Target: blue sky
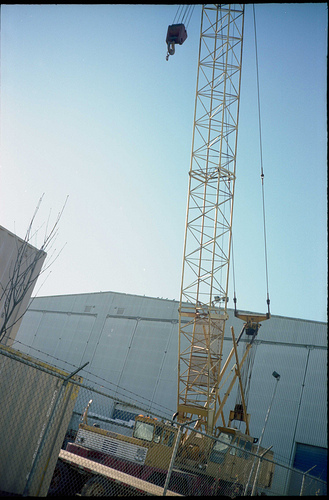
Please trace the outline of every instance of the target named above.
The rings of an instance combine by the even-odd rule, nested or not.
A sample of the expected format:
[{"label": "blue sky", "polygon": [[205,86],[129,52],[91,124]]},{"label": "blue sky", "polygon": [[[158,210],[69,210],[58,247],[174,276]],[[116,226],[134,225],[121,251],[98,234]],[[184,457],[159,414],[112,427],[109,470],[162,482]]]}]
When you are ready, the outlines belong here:
[{"label": "blue sky", "polygon": [[[201,7],[196,5],[188,29],[188,39],[167,62],[165,41],[167,26],[173,22],[178,7],[170,5],[1,5],[1,149],[0,224],[23,238],[41,194],[45,194],[36,222],[40,229],[31,243],[42,245],[45,221],[54,222],[68,194],[69,198],[62,218],[54,252],[64,249],[46,274],[40,277],[38,296],[113,291],[179,300],[195,94]],[[327,124],[326,107],[327,5],[323,3],[266,4],[256,4],[266,212],[269,285],[272,314],[323,321],[327,321]],[[252,4],[246,5],[234,222],[234,265],[239,309],[266,312],[266,291],[262,218],[255,51]]]}]

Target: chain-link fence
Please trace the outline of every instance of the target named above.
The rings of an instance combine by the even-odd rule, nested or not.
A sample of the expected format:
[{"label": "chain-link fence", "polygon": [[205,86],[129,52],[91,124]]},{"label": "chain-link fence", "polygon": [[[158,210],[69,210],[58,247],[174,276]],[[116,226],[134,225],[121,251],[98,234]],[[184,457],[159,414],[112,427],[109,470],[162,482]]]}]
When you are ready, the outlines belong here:
[{"label": "chain-link fence", "polygon": [[272,450],[259,447],[253,440],[236,429],[224,429],[214,438],[194,429],[196,422],[182,425],[153,413],[148,415],[148,408],[115,400],[107,394],[105,388],[87,386],[76,372],[65,373],[8,348],[0,348],[0,397],[6,404],[0,414],[0,489],[2,493],[19,494],[25,496],[48,496],[77,495],[85,496],[184,495],[224,495],[232,498],[244,495],[289,495],[293,490],[296,495],[326,495],[326,483],[305,472],[298,471],[277,462]]},{"label": "chain-link fence", "polygon": [[74,373],[70,374],[34,359],[11,348],[0,346],[0,398],[1,402],[0,421],[0,492],[22,495],[46,496],[61,446],[68,427],[79,389],[79,385],[75,385],[83,380]]}]

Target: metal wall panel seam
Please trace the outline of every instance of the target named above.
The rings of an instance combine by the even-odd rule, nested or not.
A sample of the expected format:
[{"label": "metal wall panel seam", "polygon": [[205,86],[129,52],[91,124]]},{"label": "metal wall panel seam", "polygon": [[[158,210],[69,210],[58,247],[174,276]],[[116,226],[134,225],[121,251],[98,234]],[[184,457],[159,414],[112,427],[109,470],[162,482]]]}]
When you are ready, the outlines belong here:
[{"label": "metal wall panel seam", "polygon": [[153,393],[152,396],[150,404],[150,409],[152,408],[159,383],[161,379],[161,375],[162,373],[165,360],[167,354],[171,339],[172,336],[174,331],[174,328],[172,328],[170,334],[168,335],[167,342],[165,347],[165,351],[163,353],[161,364],[159,369],[158,376],[154,385]]},{"label": "metal wall panel seam", "polygon": [[[142,321],[155,322],[178,323],[178,319],[173,319],[159,318],[145,317],[135,316],[116,314],[118,315],[107,314],[106,318],[118,318],[134,320]],[[189,321],[183,321],[187,323]]]},{"label": "metal wall panel seam", "polygon": [[125,357],[122,367],[122,369],[118,380],[117,387],[115,391],[114,397],[116,398],[117,392],[118,392],[118,388],[120,385],[121,380],[126,367],[127,362],[130,351],[131,346],[138,326],[139,321],[138,318],[135,318],[136,324],[134,327],[129,343]]},{"label": "metal wall panel seam", "polygon": [[29,308],[28,311],[35,312],[43,313],[43,314],[47,313],[72,315],[83,316],[96,316],[99,314],[97,313],[91,313],[81,312],[63,311],[51,310],[50,308],[49,310],[43,309],[44,310],[39,309]]},{"label": "metal wall panel seam", "polygon": [[[296,448],[295,438],[299,421],[299,417],[301,406],[303,395],[305,382],[306,378],[308,364],[309,360],[310,350],[309,348],[307,355],[303,379],[299,398],[297,414],[295,422],[295,427],[293,436],[292,441],[292,446],[290,455],[289,460],[289,465],[291,465],[294,452]],[[287,476],[284,491],[286,491],[288,478]]]}]

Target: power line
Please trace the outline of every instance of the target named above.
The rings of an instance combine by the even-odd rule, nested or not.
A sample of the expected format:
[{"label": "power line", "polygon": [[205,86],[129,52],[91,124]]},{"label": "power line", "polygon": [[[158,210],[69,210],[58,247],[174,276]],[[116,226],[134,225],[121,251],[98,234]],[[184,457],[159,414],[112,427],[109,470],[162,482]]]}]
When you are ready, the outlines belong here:
[{"label": "power line", "polygon": [[[138,402],[142,405],[147,405],[156,409],[168,412],[171,416],[173,410],[158,403],[143,397],[140,395],[119,386],[97,375],[90,371],[84,370],[85,373],[113,387],[105,387],[99,383],[93,381],[89,379],[84,377],[85,380],[100,386],[110,391],[116,391],[120,397],[126,397],[136,402],[138,397]],[[21,344],[23,346],[28,347],[34,351],[46,356],[50,358],[73,368],[73,369],[78,367],[71,363],[40,350],[26,344],[16,339],[13,339],[15,343]],[[114,395],[112,396],[109,394],[108,396],[112,399],[116,399]],[[61,367],[54,365],[52,366],[63,369]]]}]

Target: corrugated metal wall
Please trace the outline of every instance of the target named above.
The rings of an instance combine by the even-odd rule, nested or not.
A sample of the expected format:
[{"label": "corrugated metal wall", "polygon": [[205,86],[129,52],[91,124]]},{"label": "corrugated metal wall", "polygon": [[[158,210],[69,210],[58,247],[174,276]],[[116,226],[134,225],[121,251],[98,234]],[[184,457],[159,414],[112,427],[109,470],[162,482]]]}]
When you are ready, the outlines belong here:
[{"label": "corrugated metal wall", "polygon": [[[64,369],[68,369],[67,362],[77,367],[89,360],[90,381],[99,384],[100,380],[106,381],[113,395],[121,399],[129,399],[169,418],[176,411],[178,339],[178,302],[111,292],[36,298],[24,318],[14,347]],[[248,411],[251,415],[250,427],[251,435],[259,438],[276,381],[272,376],[273,371],[278,372],[281,376],[262,443],[264,447],[272,445],[277,459],[286,464],[293,464],[296,442],[327,448],[327,327],[325,323],[273,316],[270,320],[263,323],[254,346],[256,350],[249,397]],[[234,327],[236,338],[242,327],[242,322],[230,311],[230,318],[226,327],[223,355],[224,360],[232,347],[230,325]],[[228,400],[225,412],[234,408],[237,387],[235,387]],[[113,408],[108,408],[108,400],[103,407],[104,415],[111,417]]]}]

